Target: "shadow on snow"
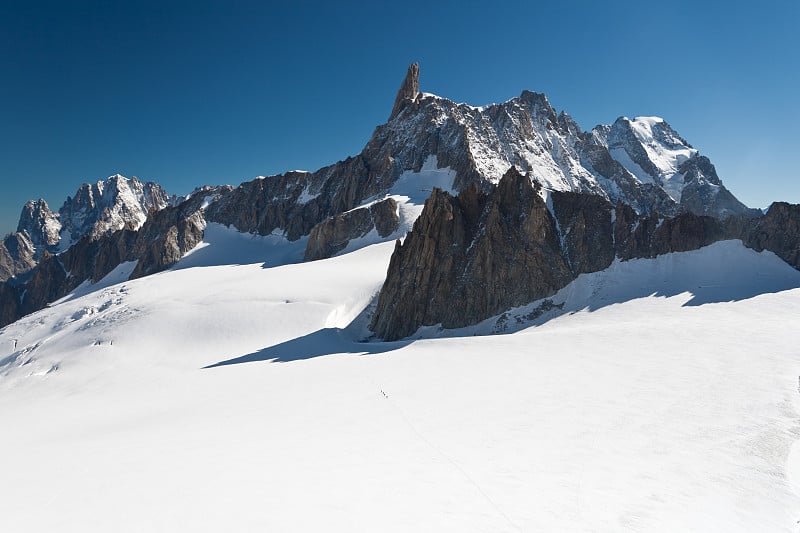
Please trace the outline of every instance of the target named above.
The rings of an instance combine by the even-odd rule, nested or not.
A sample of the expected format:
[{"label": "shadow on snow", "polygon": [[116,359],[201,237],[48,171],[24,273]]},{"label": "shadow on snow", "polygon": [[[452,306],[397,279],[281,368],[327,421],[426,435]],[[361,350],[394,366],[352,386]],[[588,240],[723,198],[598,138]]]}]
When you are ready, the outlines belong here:
[{"label": "shadow on snow", "polygon": [[[478,335],[507,334],[542,325],[560,316],[582,311],[593,312],[608,306],[648,297],[673,298],[684,294],[688,298],[681,306],[694,307],[710,304],[747,300],[758,296],[800,288],[800,272],[770,253],[758,253],[744,248],[740,242],[726,241],[696,251],[617,263],[605,271],[582,275],[554,296],[513,309],[475,325],[446,331],[429,325],[409,339],[393,342],[356,342],[350,329],[325,328],[243,356],[215,363],[203,368],[210,368],[258,361],[289,362],[336,354],[368,355],[383,353],[403,348],[418,338],[461,337]],[[369,307],[355,320],[363,323],[369,311]],[[550,304],[542,311],[542,303],[549,300]]]},{"label": "shadow on snow", "polygon": [[205,369],[244,363],[267,361],[279,363],[303,360],[332,354],[369,355],[383,353],[399,349],[409,344],[412,341],[382,342],[357,342],[350,339],[344,330],[337,328],[326,328],[257,351],[246,355],[218,362],[204,367]]}]

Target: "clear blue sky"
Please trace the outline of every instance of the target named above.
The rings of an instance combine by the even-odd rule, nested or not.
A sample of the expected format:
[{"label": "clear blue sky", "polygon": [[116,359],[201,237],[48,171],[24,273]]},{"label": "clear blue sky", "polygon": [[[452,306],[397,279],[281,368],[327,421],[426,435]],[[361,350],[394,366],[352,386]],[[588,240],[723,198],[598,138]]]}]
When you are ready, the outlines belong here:
[{"label": "clear blue sky", "polygon": [[585,129],[621,116],[660,115],[714,162],[725,184],[746,204],[760,208],[777,199],[800,202],[797,122],[800,117],[800,1],[766,0],[761,2],[629,1],[391,2],[165,2],[6,1],[0,4],[0,235],[15,228],[20,208],[27,199],[44,197],[54,210],[81,184],[116,173],[161,182],[170,192],[185,193],[202,184],[233,183],[297,168],[312,170],[359,152],[377,125],[385,121],[408,63],[420,62],[422,90],[477,105],[506,100],[527,89],[546,93],[557,109],[567,111]]}]

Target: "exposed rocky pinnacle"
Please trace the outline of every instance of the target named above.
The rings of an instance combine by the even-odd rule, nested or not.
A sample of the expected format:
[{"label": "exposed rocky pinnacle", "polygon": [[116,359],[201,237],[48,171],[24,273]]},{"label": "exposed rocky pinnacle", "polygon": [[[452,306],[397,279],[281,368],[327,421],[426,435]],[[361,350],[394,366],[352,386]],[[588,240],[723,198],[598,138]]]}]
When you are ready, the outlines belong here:
[{"label": "exposed rocky pinnacle", "polygon": [[397,94],[389,120],[395,117],[400,112],[408,100],[413,101],[417,96],[419,92],[419,67],[418,63],[413,63],[408,68],[407,73]]},{"label": "exposed rocky pinnacle", "polygon": [[545,203],[529,179],[512,167],[488,195],[473,185],[455,197],[436,188],[426,203],[423,212],[402,245],[398,241],[389,266],[386,282],[379,296],[371,328],[381,338],[393,340],[410,335],[420,326],[438,324],[450,328],[472,324],[515,305],[521,305],[552,294],[570,281],[573,277],[561,252],[557,229]]}]

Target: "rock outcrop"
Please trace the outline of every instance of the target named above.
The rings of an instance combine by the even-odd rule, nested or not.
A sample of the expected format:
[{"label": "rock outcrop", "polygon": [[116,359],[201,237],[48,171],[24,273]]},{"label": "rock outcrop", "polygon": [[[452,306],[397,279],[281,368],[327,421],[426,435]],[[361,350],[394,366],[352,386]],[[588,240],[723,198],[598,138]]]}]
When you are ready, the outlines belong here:
[{"label": "rock outcrop", "polygon": [[473,185],[454,197],[436,188],[426,203],[423,212],[402,245],[398,241],[390,263],[385,284],[379,296],[371,328],[379,337],[389,340],[405,337],[421,326],[440,324],[448,329],[474,323],[514,305],[519,305],[550,295],[572,279],[568,265],[560,251],[559,233],[545,203],[529,179],[512,168],[488,195]]},{"label": "rock outcrop", "polygon": [[304,257],[306,261],[328,258],[332,256],[345,248],[351,240],[364,237],[374,229],[380,238],[386,238],[398,229],[399,221],[397,202],[391,197],[368,206],[348,211],[319,223],[311,230]]},{"label": "rock outcrop", "polygon": [[667,253],[695,250],[726,238],[736,238],[718,218],[686,213],[671,218],[655,213],[643,216],[637,215],[629,206],[619,205],[615,212],[615,226],[614,230],[615,240],[614,248],[617,256],[624,260],[636,258],[651,258]]},{"label": "rock outcrop", "polygon": [[613,231],[614,207],[606,200],[598,196],[575,193],[553,192],[550,198],[552,204],[554,218],[560,233],[560,250],[556,253],[563,253],[571,272],[575,275],[606,269],[614,259],[614,240]]},{"label": "rock outcrop", "polygon": [[199,198],[187,201],[178,206],[165,208],[155,213],[144,225],[138,233],[134,248],[134,257],[138,258],[137,265],[131,275],[131,279],[142,277],[165,270],[179,261],[183,255],[194,248],[202,239],[206,223],[202,210],[198,204]]},{"label": "rock outcrop", "polygon": [[541,191],[538,186],[512,168],[488,194],[473,186],[454,197],[437,189],[426,203],[422,214],[402,244],[398,241],[388,269],[386,281],[378,297],[370,327],[378,338],[394,340],[413,334],[420,326],[461,327],[474,324],[510,308],[550,296],[580,274],[604,270],[616,259],[650,258],[667,253],[694,250],[726,238],[741,238],[750,248],[771,250],[795,267],[800,269],[800,206],[774,204],[767,216],[728,220],[687,212],[669,218],[654,212],[640,215],[630,206],[620,203],[614,206],[599,196],[578,193]]},{"label": "rock outcrop", "polygon": [[290,172],[280,175],[257,179],[243,184],[223,194],[206,209],[207,221],[234,227],[242,232],[268,235],[278,231],[293,241],[309,233],[315,225],[326,219],[359,206],[364,199],[376,195],[384,189],[380,176],[380,169],[362,155],[342,161],[313,173],[303,172]]},{"label": "rock outcrop", "polygon": [[20,305],[20,290],[16,287],[6,283],[0,283],[0,327],[9,324],[13,322],[22,316]]},{"label": "rock outcrop", "polygon": [[41,260],[35,269],[31,271],[31,276],[23,287],[23,291],[20,304],[20,312],[23,316],[44,308],[47,304],[60,298],[76,287],[80,282],[77,278],[71,277],[58,256],[45,252]]},{"label": "rock outcrop", "polygon": [[765,216],[751,219],[741,237],[747,246],[758,251],[767,250],[771,251],[786,262],[796,268],[800,270],[800,205],[783,202],[775,202],[769,208]]}]

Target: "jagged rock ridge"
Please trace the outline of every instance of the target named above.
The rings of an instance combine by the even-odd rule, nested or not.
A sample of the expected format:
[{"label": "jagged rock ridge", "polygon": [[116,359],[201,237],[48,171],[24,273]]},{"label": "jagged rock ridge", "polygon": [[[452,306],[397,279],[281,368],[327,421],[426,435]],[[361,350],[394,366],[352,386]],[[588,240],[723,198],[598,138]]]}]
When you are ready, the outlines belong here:
[{"label": "jagged rock ridge", "polygon": [[364,237],[374,229],[380,237],[387,237],[397,230],[399,224],[398,207],[397,202],[391,198],[374,203],[369,206],[348,211],[317,224],[311,231],[304,256],[304,260],[316,260],[330,257],[345,248],[351,240]]},{"label": "jagged rock ridge", "polygon": [[128,179],[120,175],[114,175],[103,181],[82,185],[73,197],[69,197],[59,211],[59,219],[62,225],[61,236],[71,242],[75,242],[85,235],[98,236],[112,233],[123,228],[138,229],[145,221],[150,211],[164,209],[169,203],[170,197],[158,184],[151,182],[141,182],[135,177]]},{"label": "jagged rock ridge", "polygon": [[[398,240],[389,267],[386,280],[378,297],[370,328],[382,339],[395,340],[413,334],[419,327],[437,325],[448,328],[472,325],[508,309],[550,296],[581,274],[603,270],[615,259],[649,258],[666,253],[694,250],[725,238],[739,238],[750,248],[771,250],[795,267],[800,269],[800,207],[776,203],[764,217],[741,216],[724,219],[688,212],[669,218],[657,213],[639,214],[631,207],[620,202],[615,205],[600,197],[583,193],[545,191],[512,167],[490,192],[481,192],[474,185],[454,196],[436,190],[426,203],[423,212],[402,244]],[[782,228],[790,228],[789,237]]]},{"label": "jagged rock ridge", "polygon": [[17,231],[19,233],[26,233],[28,238],[34,247],[40,253],[45,250],[51,249],[59,243],[60,237],[61,225],[58,214],[52,212],[45,200],[40,199],[36,201],[32,200],[26,203],[22,210],[19,221]]},{"label": "jagged rock ridge", "polygon": [[68,197],[58,212],[52,212],[44,199],[27,202],[22,210],[16,232],[4,238],[5,246],[0,248],[0,282],[29,272],[46,253],[54,254],[65,251],[85,236],[96,239],[122,229],[137,229],[143,225],[149,213],[163,209],[173,200],[160,185],[153,182],[141,182],[135,177],[128,179],[120,175],[115,175],[92,184],[81,185],[73,197]]},{"label": "jagged rock ridge", "polygon": [[[408,69],[387,123],[377,127],[362,153],[313,172],[296,171],[246,182],[235,188],[219,188],[191,195],[182,203],[170,198],[159,186],[115,176],[82,188],[54,215],[43,201],[25,208],[17,237],[0,248],[0,276],[17,276],[12,284],[32,303],[16,302],[27,311],[85,279],[92,279],[122,261],[138,261],[133,276],[143,276],[170,266],[200,241],[206,222],[222,223],[247,233],[282,234],[291,241],[309,235],[306,259],[325,258],[342,250],[353,240],[373,231],[387,239],[398,229],[398,206],[388,201],[379,202],[406,172],[421,172],[430,162],[453,173],[452,189],[472,196],[488,192],[512,166],[528,173],[526,178],[555,199],[561,191],[591,194],[597,201],[628,204],[634,216],[658,213],[671,216],[684,212],[728,216],[749,212],[722,185],[712,165],[660,119],[619,119],[614,124],[583,132],[565,112],[557,113],[544,95],[528,91],[504,103],[478,108],[419,91],[419,67],[415,64]],[[50,291],[42,280],[47,272],[59,279],[57,264],[71,263],[68,276],[53,285],[61,289]],[[566,254],[568,269],[595,268],[598,258],[581,259]],[[89,253],[81,260],[71,248]],[[575,210],[574,217],[585,216],[584,210]]]},{"label": "jagged rock ridge", "polygon": [[665,121],[651,116],[632,120],[622,117],[610,125],[584,132],[566,112],[557,113],[543,94],[527,91],[504,103],[481,107],[455,103],[445,98],[419,91],[419,67],[411,64],[399,90],[388,123],[378,126],[360,154],[314,172],[293,172],[243,183],[229,195],[208,207],[207,220],[234,226],[241,231],[265,235],[279,231],[292,241],[309,234],[314,226],[362,205],[364,201],[388,190],[404,171],[418,171],[432,157],[440,168],[452,169],[456,176],[453,186],[458,192],[473,183],[485,190],[513,166],[527,174],[547,190],[591,193],[614,203],[620,201],[633,207],[639,213],[656,212],[671,216],[685,211],[723,217],[749,212],[724,186],[710,161],[680,137]]}]

